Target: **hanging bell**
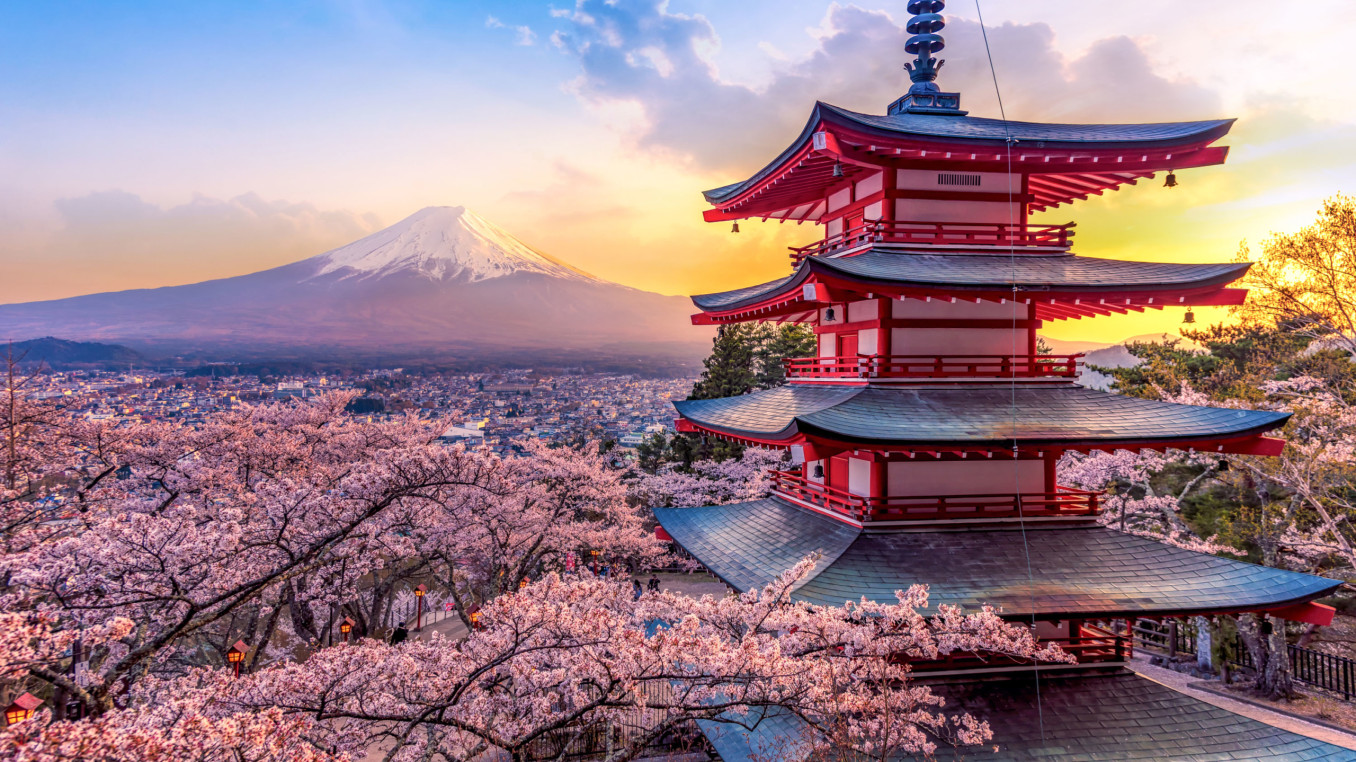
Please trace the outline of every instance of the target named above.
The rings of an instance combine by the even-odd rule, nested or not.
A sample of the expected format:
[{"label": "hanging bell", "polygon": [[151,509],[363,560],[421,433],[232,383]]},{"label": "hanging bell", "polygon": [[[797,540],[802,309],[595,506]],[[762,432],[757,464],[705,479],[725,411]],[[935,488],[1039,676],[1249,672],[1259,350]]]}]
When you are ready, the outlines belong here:
[{"label": "hanging bell", "polygon": [[844,177],[844,171],[841,163],[836,161],[833,170],[833,177],[838,178]]},{"label": "hanging bell", "polygon": [[739,223],[734,221],[731,232],[734,233],[740,233]]},{"label": "hanging bell", "polygon": [[834,307],[831,306],[826,309],[824,317],[825,321],[830,322],[834,321],[836,318],[836,313]]},{"label": "hanging bell", "polygon": [[1175,172],[1170,170],[1166,177],[1164,187],[1170,188],[1177,187],[1178,183],[1176,177]]},{"label": "hanging bell", "polygon": [[813,473],[812,478],[817,479],[824,479],[824,469],[822,463],[816,463],[813,469]]},{"label": "hanging bell", "polygon": [[1196,321],[1195,317],[1194,312],[1191,308],[1188,308],[1183,317],[1183,324],[1194,324]]}]

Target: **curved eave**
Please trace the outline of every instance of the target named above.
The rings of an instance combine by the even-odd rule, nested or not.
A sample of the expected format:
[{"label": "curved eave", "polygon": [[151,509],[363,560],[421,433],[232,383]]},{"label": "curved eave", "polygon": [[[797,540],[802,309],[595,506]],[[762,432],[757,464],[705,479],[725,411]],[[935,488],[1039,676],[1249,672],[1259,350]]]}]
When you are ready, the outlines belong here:
[{"label": "curved eave", "polygon": [[834,451],[865,445],[879,450],[969,452],[1002,450],[1015,444],[1024,449],[1108,450],[1123,449],[1183,449],[1277,456],[1284,442],[1261,435],[1286,424],[1290,414],[1186,405],[1127,397],[1068,384],[1012,385],[990,387],[921,386],[904,389],[835,385],[790,385],[730,398],[675,401],[682,428],[758,445],[784,447],[811,445],[815,450]]},{"label": "curved eave", "polygon": [[[1078,186],[1090,182],[1107,190],[1169,168],[1179,169],[1223,163],[1228,149],[1207,147],[1228,132],[1234,120],[1128,125],[1071,125],[1012,122],[963,116],[878,116],[859,114],[818,101],[798,137],[770,163],[747,180],[703,192],[706,200],[715,207],[706,217],[710,220],[765,216],[823,197],[819,190],[778,194],[776,202],[755,199],[802,168],[809,186],[817,187],[843,180],[826,171],[843,160],[849,177],[902,161],[919,168],[968,166],[978,171],[1007,167],[1007,135],[1015,136],[1021,149],[1012,170],[1026,174],[1079,177]],[[1032,200],[1042,209],[1087,196],[1076,188],[1061,188],[1057,181]],[[813,137],[818,131],[831,135],[830,144],[816,148]],[[959,151],[968,157],[968,165],[951,155]],[[1139,152],[1129,157],[1117,152]]]},{"label": "curved eave", "polygon": [[835,606],[864,597],[882,603],[895,602],[895,592],[919,583],[930,587],[928,615],[940,605],[958,605],[970,609],[993,604],[1006,617],[1035,616],[1048,619],[1179,616],[1257,611],[1280,612],[1331,594],[1342,582],[1191,551],[1099,526],[1036,527],[950,531],[869,532],[774,498],[731,505],[653,509],[658,521],[676,542],[728,585],[741,592],[763,587],[810,554],[818,555],[821,561],[793,592],[793,597],[818,605]]},{"label": "curved eave", "polygon": [[[1251,263],[1224,263],[1209,265],[1133,262],[1066,255],[1016,258],[992,255],[910,253],[872,250],[844,258],[808,258],[787,278],[736,290],[693,296],[693,304],[703,311],[693,317],[694,324],[704,325],[765,319],[813,320],[812,311],[825,304],[865,298],[865,294],[903,298],[957,297],[1001,303],[1016,299],[1036,306],[1038,320],[1060,320],[1159,309],[1169,306],[1234,306],[1242,303],[1248,291],[1227,286],[1245,275]],[[1076,262],[1085,272],[1074,282],[1040,275],[1012,278],[1013,269],[1046,262]],[[989,277],[956,278],[953,271],[976,260],[989,262]],[[1149,273],[1158,268],[1161,277],[1119,278],[1112,270],[1137,270]],[[934,262],[933,274],[910,272],[923,262]],[[1097,274],[1100,268],[1108,271],[1104,277]]]}]

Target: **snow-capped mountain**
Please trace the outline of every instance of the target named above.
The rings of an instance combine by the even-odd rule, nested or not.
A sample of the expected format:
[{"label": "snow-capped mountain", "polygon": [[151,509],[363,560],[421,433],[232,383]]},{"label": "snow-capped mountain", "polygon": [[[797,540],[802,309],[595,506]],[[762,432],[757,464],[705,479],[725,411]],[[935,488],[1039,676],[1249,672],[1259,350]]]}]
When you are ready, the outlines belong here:
[{"label": "snow-capped mountain", "polygon": [[112,341],[149,352],[204,355],[317,355],[333,351],[360,351],[365,355],[448,357],[545,351],[623,357],[634,354],[699,356],[710,335],[690,325],[690,301],[631,288],[597,278],[531,248],[498,227],[462,207],[430,207],[354,243],[287,265],[247,275],[181,286],[96,294],[43,302],[0,305],[0,340],[53,336],[76,340]]},{"label": "snow-capped mountain", "polygon": [[435,280],[461,279],[472,282],[523,272],[537,273],[563,279],[594,281],[598,279],[529,247],[497,226],[464,207],[428,207],[398,223],[353,243],[307,260],[318,265],[316,277],[336,273],[345,278],[381,277],[400,272],[413,272]]}]

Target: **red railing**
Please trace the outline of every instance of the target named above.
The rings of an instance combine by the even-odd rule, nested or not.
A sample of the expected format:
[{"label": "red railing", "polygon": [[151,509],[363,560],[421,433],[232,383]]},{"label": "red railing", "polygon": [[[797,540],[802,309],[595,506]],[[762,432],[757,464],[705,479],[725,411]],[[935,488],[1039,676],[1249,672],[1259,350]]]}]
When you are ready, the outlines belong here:
[{"label": "red railing", "polygon": [[1034,247],[1054,249],[1067,249],[1072,245],[1075,223],[1033,226],[996,223],[897,221],[874,221],[864,223],[806,246],[790,247],[792,261],[798,264],[804,257],[834,252],[866,245],[880,243],[934,246],[967,246]]},{"label": "red railing", "polygon": [[1051,493],[944,495],[940,496],[895,496],[871,497],[854,495],[827,485],[812,482],[793,471],[771,471],[773,493],[834,511],[861,521],[895,521],[982,518],[988,519],[1081,516],[1095,515],[1099,511],[1098,500],[1099,493],[1059,486]]},{"label": "red railing", "polygon": [[786,358],[784,364],[788,378],[996,378],[1077,377],[1083,354],[1065,355],[1016,356],[982,355],[948,356],[916,355]]},{"label": "red railing", "polygon": [[[1131,639],[1094,626],[1080,624],[1077,636],[1062,638],[1040,638],[1039,644],[1054,643],[1077,659],[1079,664],[1111,663],[1128,661],[1133,655],[1133,643]],[[910,662],[911,669],[922,672],[947,670],[988,668],[1028,664],[1029,660],[999,654],[964,652],[948,654],[937,660]]]}]

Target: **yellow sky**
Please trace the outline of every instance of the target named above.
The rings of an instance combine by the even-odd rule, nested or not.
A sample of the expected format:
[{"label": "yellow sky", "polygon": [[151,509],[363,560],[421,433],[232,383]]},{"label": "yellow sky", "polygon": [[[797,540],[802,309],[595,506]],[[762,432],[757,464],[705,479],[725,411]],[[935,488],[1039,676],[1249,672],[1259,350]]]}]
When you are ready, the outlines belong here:
[{"label": "yellow sky", "polygon": [[[188,7],[158,1],[71,18],[39,3],[23,8],[0,33],[0,63],[14,74],[0,84],[0,232],[0,303],[175,284],[246,273],[321,253],[431,205],[467,205],[531,245],[603,278],[671,295],[739,288],[786,274],[786,247],[821,235],[812,225],[747,222],[740,233],[701,221],[701,190],[740,180],[769,161],[797,134],[815,99],[876,114],[905,89],[902,4],[689,0],[654,3],[581,0],[571,12],[533,1],[496,7],[493,24],[474,3],[378,2],[300,13],[283,5],[245,9],[211,1]],[[993,57],[1009,118],[1037,121],[1164,121],[1238,116],[1227,165],[1180,172],[1178,189],[1150,182],[1041,214],[1042,222],[1077,221],[1079,254],[1186,262],[1230,261],[1241,243],[1307,224],[1324,198],[1351,188],[1356,175],[1356,98],[1351,97],[1350,41],[1356,23],[1346,2],[1316,0],[1289,14],[1294,33],[1278,43],[1274,5],[1257,0],[1141,1],[1123,4],[1064,0],[983,0]],[[960,91],[972,115],[999,116],[986,54],[969,4],[951,4],[941,86]],[[1046,333],[1059,339],[1116,341],[1131,335],[1177,331],[1182,311],[1050,324]]]}]

